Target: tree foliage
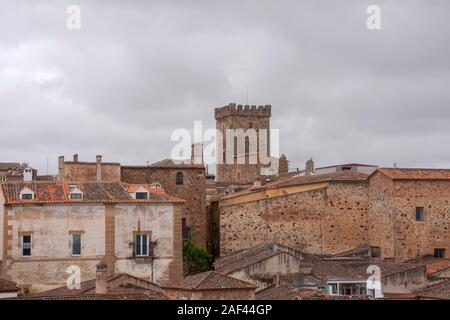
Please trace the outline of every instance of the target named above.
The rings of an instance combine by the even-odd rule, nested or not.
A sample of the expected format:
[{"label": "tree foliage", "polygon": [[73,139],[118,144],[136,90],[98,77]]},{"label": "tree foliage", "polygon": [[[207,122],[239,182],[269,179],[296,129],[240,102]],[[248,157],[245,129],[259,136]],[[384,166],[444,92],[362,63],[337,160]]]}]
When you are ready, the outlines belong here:
[{"label": "tree foliage", "polygon": [[204,249],[200,248],[196,246],[189,240],[188,241],[184,241],[183,246],[183,255],[184,269],[185,275],[190,275],[210,270],[212,269],[212,265],[213,257]]}]

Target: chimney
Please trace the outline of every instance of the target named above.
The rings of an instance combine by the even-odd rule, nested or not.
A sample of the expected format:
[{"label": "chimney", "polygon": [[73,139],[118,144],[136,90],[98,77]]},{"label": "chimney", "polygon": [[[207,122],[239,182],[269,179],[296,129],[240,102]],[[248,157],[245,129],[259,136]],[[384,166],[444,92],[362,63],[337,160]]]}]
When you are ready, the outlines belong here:
[{"label": "chimney", "polygon": [[95,294],[107,294],[108,292],[108,287],[106,278],[107,268],[107,264],[103,261],[102,261],[96,265],[96,277],[95,290]]},{"label": "chimney", "polygon": [[258,188],[262,187],[262,183],[260,179],[255,179],[253,184],[253,188]]},{"label": "chimney", "polygon": [[273,277],[273,283],[275,286],[279,286],[280,284],[280,273],[276,273]]},{"label": "chimney", "polygon": [[193,143],[191,147],[191,163],[196,164],[203,164],[203,144],[201,143]]},{"label": "chimney", "polygon": [[59,156],[58,159],[58,180],[62,181],[63,180],[64,180],[65,162],[64,156]]},{"label": "chimney", "polygon": [[73,162],[77,163],[78,161],[78,154],[74,154],[73,157]]},{"label": "chimney", "polygon": [[101,169],[102,155],[97,155],[96,158],[96,182],[101,182],[102,178],[101,180],[102,174]]},{"label": "chimney", "polygon": [[314,173],[314,162],[312,158],[306,161],[305,170],[305,176],[313,175]]},{"label": "chimney", "polygon": [[23,178],[24,182],[31,182],[33,179],[33,170],[28,166],[26,166],[23,172]]}]

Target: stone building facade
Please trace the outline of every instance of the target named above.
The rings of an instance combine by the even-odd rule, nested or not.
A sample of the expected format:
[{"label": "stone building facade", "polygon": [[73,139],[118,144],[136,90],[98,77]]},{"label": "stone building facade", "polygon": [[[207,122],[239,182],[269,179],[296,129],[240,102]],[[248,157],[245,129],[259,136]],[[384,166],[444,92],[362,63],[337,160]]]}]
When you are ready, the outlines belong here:
[{"label": "stone building facade", "polygon": [[203,164],[187,163],[177,163],[169,159],[166,159],[147,166],[121,166],[121,178],[123,182],[130,183],[151,183],[156,182],[160,183],[169,194],[186,200],[181,209],[183,232],[183,239],[191,239],[198,247],[207,248],[207,227],[206,204],[206,169]]},{"label": "stone building facade", "polygon": [[449,214],[450,210],[450,170],[428,169],[393,169],[378,168],[371,176],[349,170],[305,176],[300,175],[274,181],[258,188],[251,188],[226,196],[222,196],[219,201],[220,221],[220,256],[225,255],[231,252],[259,244],[265,241],[275,241],[316,254],[333,254],[366,244],[379,248],[380,257],[394,260],[402,260],[424,255],[432,255],[448,259],[450,250]]},{"label": "stone building facade", "polygon": [[274,241],[313,253],[335,253],[348,250],[369,241],[367,231],[367,187],[366,175],[350,172],[343,172],[316,176],[304,176],[267,184],[263,188],[249,190],[223,197],[219,202],[220,210],[220,254],[222,255],[267,241]]},{"label": "stone building facade", "polygon": [[168,196],[162,188],[155,189],[147,185],[132,186],[119,183],[80,183],[56,182],[5,183],[0,186],[0,246],[1,276],[16,282],[23,287],[28,287],[32,291],[41,291],[52,287],[64,285],[69,276],[66,272],[70,266],[80,267],[81,281],[95,277],[95,267],[101,260],[108,264],[108,274],[126,273],[158,282],[181,278],[183,274],[181,243],[181,210],[182,200]]},{"label": "stone building facade", "polygon": [[[216,128],[222,135],[222,143],[217,139],[217,146],[216,150],[223,150],[222,154],[217,155],[222,161],[216,165],[216,180],[220,182],[225,182],[233,184],[239,184],[252,183],[255,179],[260,177],[263,166],[258,159],[257,163],[253,164],[249,164],[250,153],[259,151],[259,130],[264,129],[267,133],[267,150],[270,150],[270,127],[271,105],[261,106],[243,106],[232,103],[227,106],[215,109]],[[247,140],[241,141],[237,139],[230,141],[234,146],[232,163],[226,160],[227,136],[226,129],[241,129],[245,132],[250,129],[255,129],[257,133],[257,146],[252,150]],[[239,156],[245,159],[245,164],[237,164]],[[239,152],[238,144],[242,144],[243,152]]]},{"label": "stone building facade", "polygon": [[369,232],[371,244],[379,246],[383,257],[402,259],[424,255],[434,255],[450,258],[450,170],[430,169],[389,169],[383,168],[378,170],[369,177]]}]

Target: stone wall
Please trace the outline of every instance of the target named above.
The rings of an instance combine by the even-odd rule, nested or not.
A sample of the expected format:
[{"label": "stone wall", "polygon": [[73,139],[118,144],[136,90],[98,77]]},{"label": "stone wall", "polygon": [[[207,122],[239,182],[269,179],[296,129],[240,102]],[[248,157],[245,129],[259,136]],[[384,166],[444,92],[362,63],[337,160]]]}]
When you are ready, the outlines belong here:
[{"label": "stone wall", "polygon": [[[206,173],[204,168],[165,168],[145,167],[123,166],[121,170],[121,177],[123,182],[130,183],[148,183],[159,182],[169,195],[177,197],[187,201],[182,207],[181,217],[186,219],[186,225],[192,229],[192,239],[195,244],[206,249],[207,233],[206,198]],[[180,171],[183,175],[183,185],[177,185],[175,176]]]},{"label": "stone wall", "polygon": [[[445,249],[448,258],[450,254],[450,181],[443,180],[439,181],[423,181],[391,180],[378,171],[370,178],[370,224],[371,244],[380,246],[382,257],[398,258],[399,260],[426,254],[434,254],[434,248],[440,248]],[[416,207],[424,207],[424,221],[416,221]]]},{"label": "stone wall", "polygon": [[176,300],[255,300],[255,289],[232,289],[210,290],[199,290],[197,291],[191,290],[171,289],[165,288],[164,293],[170,298]]},{"label": "stone wall", "polygon": [[221,255],[245,248],[253,246],[265,241],[274,241],[313,253],[336,253],[347,250],[368,242],[367,213],[368,208],[367,197],[367,183],[332,183],[323,188],[260,200],[228,205],[220,207],[220,225]]},{"label": "stone wall", "polygon": [[[97,181],[97,163],[93,162],[65,162],[62,168],[60,166],[59,174],[58,178],[62,180],[69,181],[92,182]],[[120,182],[120,164],[112,163],[101,163],[101,182]]]}]

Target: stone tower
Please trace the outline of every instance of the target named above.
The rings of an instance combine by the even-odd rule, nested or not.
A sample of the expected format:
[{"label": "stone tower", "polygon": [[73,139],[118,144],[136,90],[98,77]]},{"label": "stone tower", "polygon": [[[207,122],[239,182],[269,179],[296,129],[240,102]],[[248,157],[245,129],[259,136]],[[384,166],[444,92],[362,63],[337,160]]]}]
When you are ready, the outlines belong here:
[{"label": "stone tower", "polygon": [[[216,163],[216,181],[223,182],[234,184],[238,184],[253,183],[254,180],[260,177],[262,165],[256,156],[258,152],[260,130],[265,129],[267,133],[267,150],[270,150],[270,129],[271,105],[262,106],[248,105],[243,106],[230,103],[229,105],[215,109],[216,129],[222,133],[222,143],[217,142],[217,152],[220,148],[220,144],[224,146],[222,154],[218,153],[218,157],[222,160],[222,164]],[[249,129],[255,129],[257,141],[253,147],[249,146],[249,136],[245,135],[244,139],[239,142],[234,137],[234,150],[231,150],[234,162],[227,161],[225,153],[227,142],[227,129],[242,129],[245,133]],[[236,146],[241,143],[241,150]],[[251,160],[257,158],[257,163]],[[242,160],[238,163],[239,157]],[[262,130],[260,134],[265,134]],[[244,164],[240,163],[245,160]]]}]

